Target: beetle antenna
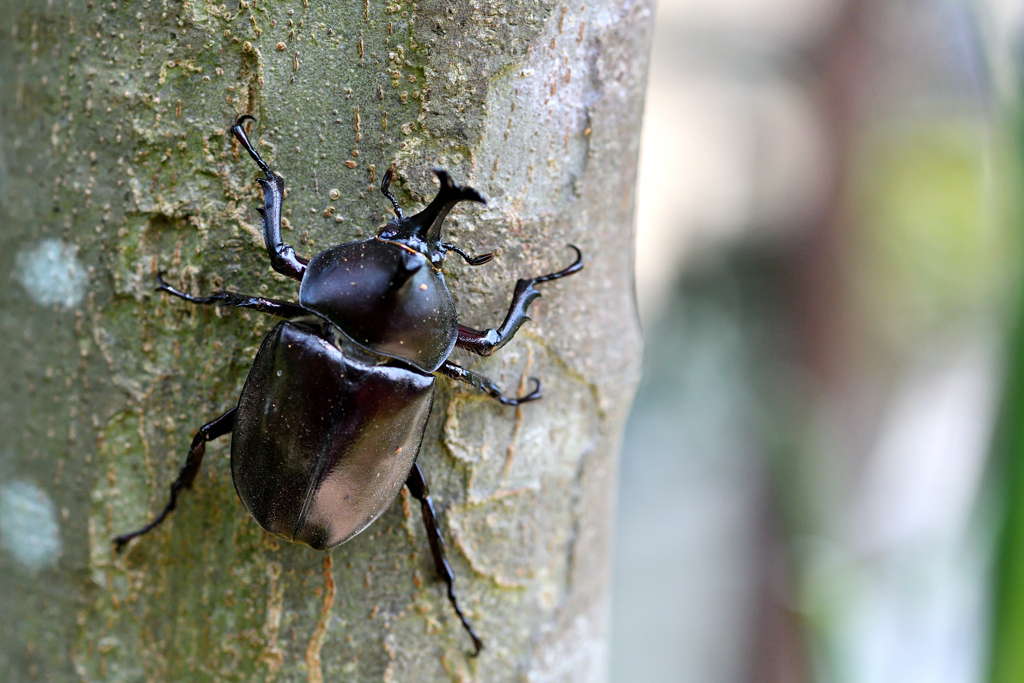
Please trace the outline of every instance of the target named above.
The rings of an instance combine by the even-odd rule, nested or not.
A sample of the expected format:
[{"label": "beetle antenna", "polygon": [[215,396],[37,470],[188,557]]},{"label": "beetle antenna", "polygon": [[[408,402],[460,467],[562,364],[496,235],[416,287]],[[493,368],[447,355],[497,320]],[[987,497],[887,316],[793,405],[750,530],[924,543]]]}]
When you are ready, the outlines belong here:
[{"label": "beetle antenna", "polygon": [[493,253],[487,253],[471,257],[465,252],[453,244],[447,243],[442,243],[442,248],[446,251],[453,251],[463,258],[470,266],[479,266],[488,263],[493,259],[494,255]]},{"label": "beetle antenna", "polygon": [[393,206],[394,212],[399,219],[404,219],[404,213],[397,200],[390,191],[389,188],[391,182],[394,174],[393,168],[388,167],[383,176],[380,188],[385,197],[389,199]]}]

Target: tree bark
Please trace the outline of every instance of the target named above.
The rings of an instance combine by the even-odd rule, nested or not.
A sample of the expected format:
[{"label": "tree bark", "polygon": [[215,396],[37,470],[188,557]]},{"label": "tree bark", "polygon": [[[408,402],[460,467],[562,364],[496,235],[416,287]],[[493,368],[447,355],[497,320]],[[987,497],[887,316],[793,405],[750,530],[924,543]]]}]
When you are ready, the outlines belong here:
[{"label": "tree bark", "polygon": [[[633,190],[651,18],[650,0],[488,2],[348,2],[249,0],[230,6],[210,1],[36,1],[3,5],[0,101],[0,264],[11,276],[1,294],[0,495],[0,680],[93,681],[599,681],[605,679],[611,518],[620,432],[638,376],[639,342],[631,279]],[[296,284],[271,272],[261,240],[255,167],[226,131],[242,112],[259,119],[252,138],[287,185],[285,237],[304,255],[375,233],[391,209],[376,189],[384,168],[396,166],[398,198],[410,212],[434,194],[429,168],[437,165],[490,198],[487,207],[464,207],[446,222],[449,238],[470,253],[496,252],[496,261],[477,269],[450,258],[445,271],[463,323],[482,328],[500,323],[516,278],[553,271],[571,262],[570,242],[582,248],[587,266],[578,276],[546,284],[517,339],[489,359],[458,358],[513,393],[535,375],[544,381],[544,400],[512,409],[441,379],[419,460],[435,498],[463,606],[486,644],[477,659],[435,576],[418,511],[404,492],[384,516],[351,541],[324,554],[270,537],[244,512],[231,483],[228,437],[210,443],[202,471],[167,523],[117,556],[110,541],[159,512],[196,428],[234,405],[255,352],[274,321],[261,314],[196,307],[154,292],[156,271],[195,295],[222,288],[295,301]]]}]

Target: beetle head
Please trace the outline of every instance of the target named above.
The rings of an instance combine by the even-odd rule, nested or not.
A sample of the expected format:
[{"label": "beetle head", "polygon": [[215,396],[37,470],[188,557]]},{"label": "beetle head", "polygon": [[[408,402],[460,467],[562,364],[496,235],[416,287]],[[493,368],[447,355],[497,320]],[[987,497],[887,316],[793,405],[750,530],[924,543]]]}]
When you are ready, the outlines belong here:
[{"label": "beetle head", "polygon": [[441,242],[442,223],[452,208],[460,201],[473,201],[486,204],[486,200],[473,188],[461,187],[453,181],[446,171],[432,168],[440,183],[440,190],[428,206],[420,212],[410,217],[405,217],[393,196],[387,191],[394,173],[389,168],[382,179],[381,190],[394,203],[396,217],[378,231],[378,238],[402,244],[425,255],[435,267],[440,267],[446,251]]}]

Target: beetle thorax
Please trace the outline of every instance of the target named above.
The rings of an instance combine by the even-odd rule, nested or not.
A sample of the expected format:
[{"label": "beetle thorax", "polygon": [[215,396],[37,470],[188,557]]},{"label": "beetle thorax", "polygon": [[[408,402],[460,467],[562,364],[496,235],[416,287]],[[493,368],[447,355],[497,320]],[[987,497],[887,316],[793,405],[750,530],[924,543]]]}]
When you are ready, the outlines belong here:
[{"label": "beetle thorax", "polygon": [[425,372],[435,371],[451,352],[457,336],[457,315],[442,273],[430,263],[425,255],[406,246],[376,238],[340,245],[320,253],[309,263],[300,287],[300,305],[334,324],[354,343],[376,354],[405,361]]}]

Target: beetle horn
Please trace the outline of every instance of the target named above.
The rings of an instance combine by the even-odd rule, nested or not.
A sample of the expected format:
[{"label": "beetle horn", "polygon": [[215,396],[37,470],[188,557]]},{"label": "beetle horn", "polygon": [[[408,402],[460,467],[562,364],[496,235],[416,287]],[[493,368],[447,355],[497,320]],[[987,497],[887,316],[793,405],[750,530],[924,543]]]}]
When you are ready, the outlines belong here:
[{"label": "beetle horn", "polygon": [[442,224],[447,215],[456,204],[462,201],[471,201],[486,204],[486,200],[473,188],[460,186],[454,182],[446,171],[439,169],[432,169],[440,183],[440,191],[425,209],[409,219],[416,225],[416,233],[429,244],[439,243],[441,238],[441,230]]}]

